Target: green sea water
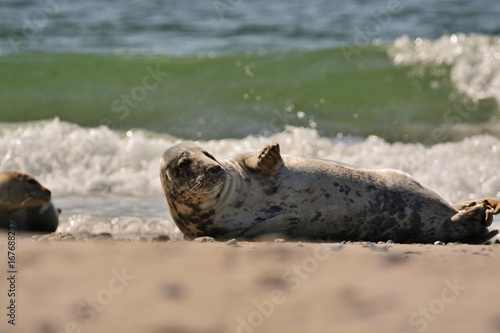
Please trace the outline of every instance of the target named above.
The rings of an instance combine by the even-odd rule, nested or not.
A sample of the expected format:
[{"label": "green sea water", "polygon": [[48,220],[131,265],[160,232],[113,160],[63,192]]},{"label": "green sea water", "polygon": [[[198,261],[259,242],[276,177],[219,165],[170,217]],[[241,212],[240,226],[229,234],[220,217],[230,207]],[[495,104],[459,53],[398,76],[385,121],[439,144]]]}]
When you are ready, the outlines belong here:
[{"label": "green sea water", "polygon": [[19,122],[57,118],[87,127],[103,125],[116,129],[142,128],[187,139],[217,139],[230,137],[241,138],[249,134],[269,134],[282,131],[286,125],[316,128],[321,135],[332,137],[349,135],[365,137],[374,134],[390,141],[423,142],[429,138],[429,130],[435,128],[443,129],[432,141],[437,142],[455,140],[479,133],[498,134],[490,127],[498,115],[498,103],[493,99],[474,100],[458,90],[450,81],[450,65],[426,66],[415,64],[396,66],[387,53],[387,45],[371,46],[341,47],[309,51],[287,51],[265,54],[214,55],[174,57],[162,56],[139,56],[108,54],[37,53],[29,52],[0,56],[0,122]]}]

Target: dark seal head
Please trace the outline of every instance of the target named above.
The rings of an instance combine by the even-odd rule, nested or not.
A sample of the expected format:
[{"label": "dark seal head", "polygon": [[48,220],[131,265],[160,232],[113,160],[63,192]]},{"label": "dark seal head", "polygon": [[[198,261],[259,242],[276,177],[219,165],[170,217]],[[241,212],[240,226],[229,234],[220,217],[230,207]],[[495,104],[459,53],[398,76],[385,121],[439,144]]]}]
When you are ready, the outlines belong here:
[{"label": "dark seal head", "polygon": [[183,144],[173,146],[164,152],[160,165],[160,176],[162,185],[172,217],[183,234],[188,238],[194,238],[210,226],[211,222],[211,215],[215,214],[214,207],[223,188],[226,172],[220,163],[202,147],[192,144]]},{"label": "dark seal head", "polygon": [[42,232],[46,233],[53,232],[57,229],[59,221],[59,213],[51,201],[51,192],[40,184],[34,177],[26,173],[18,171],[8,171],[0,173],[0,228],[7,228],[10,222],[15,224],[16,230],[21,231],[25,231]]},{"label": "dark seal head", "polygon": [[0,204],[4,211],[9,211],[13,212],[23,208],[41,205],[48,203],[51,197],[51,192],[40,184],[34,177],[26,173],[18,171],[8,171],[0,173]]}]

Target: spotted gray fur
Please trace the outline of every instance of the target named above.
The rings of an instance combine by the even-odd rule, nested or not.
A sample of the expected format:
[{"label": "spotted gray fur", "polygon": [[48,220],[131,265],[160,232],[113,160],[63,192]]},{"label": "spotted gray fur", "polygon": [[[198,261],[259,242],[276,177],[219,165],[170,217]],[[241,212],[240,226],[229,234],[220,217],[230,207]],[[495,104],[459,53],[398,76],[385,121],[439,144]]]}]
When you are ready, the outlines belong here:
[{"label": "spotted gray fur", "polygon": [[293,239],[341,241],[345,240],[384,241],[391,240],[402,243],[432,243],[437,240],[481,243],[494,236],[498,231],[489,231],[487,227],[492,223],[492,215],[500,212],[500,202],[493,198],[464,203],[454,207],[429,188],[402,171],[360,169],[331,162],[291,156],[281,156],[278,144],[273,144],[260,151],[240,155],[232,159],[219,161],[202,148],[193,144],[179,144],[168,149],[163,156],[160,169],[161,181],[173,220],[188,239],[204,236],[210,236],[222,241],[233,238],[253,239],[268,234],[276,234]]}]

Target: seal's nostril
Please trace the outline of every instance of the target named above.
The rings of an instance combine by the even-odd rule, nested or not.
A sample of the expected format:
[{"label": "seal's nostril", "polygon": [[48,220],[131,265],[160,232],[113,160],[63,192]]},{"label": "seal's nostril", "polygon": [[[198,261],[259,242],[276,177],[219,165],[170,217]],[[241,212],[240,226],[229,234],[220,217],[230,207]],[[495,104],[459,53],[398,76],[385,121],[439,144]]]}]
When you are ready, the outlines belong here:
[{"label": "seal's nostril", "polygon": [[210,166],[207,170],[208,173],[214,174],[218,173],[222,171],[222,167],[218,165],[213,165],[215,166]]}]

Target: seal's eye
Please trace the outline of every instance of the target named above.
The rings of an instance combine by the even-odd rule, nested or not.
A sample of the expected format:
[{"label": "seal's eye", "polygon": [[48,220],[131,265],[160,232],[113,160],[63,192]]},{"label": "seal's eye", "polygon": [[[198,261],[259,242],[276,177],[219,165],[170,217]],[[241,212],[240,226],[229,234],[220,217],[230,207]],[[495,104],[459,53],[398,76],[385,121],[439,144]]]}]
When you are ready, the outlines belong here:
[{"label": "seal's eye", "polygon": [[189,167],[191,163],[191,161],[186,159],[182,159],[184,160],[180,160],[178,164],[178,168],[183,169],[185,169]]},{"label": "seal's eye", "polygon": [[204,155],[211,159],[215,161],[215,159],[210,153],[206,152],[204,152]]},{"label": "seal's eye", "polygon": [[37,185],[38,184],[36,180],[32,179],[30,179],[29,178],[28,183],[32,185]]}]

